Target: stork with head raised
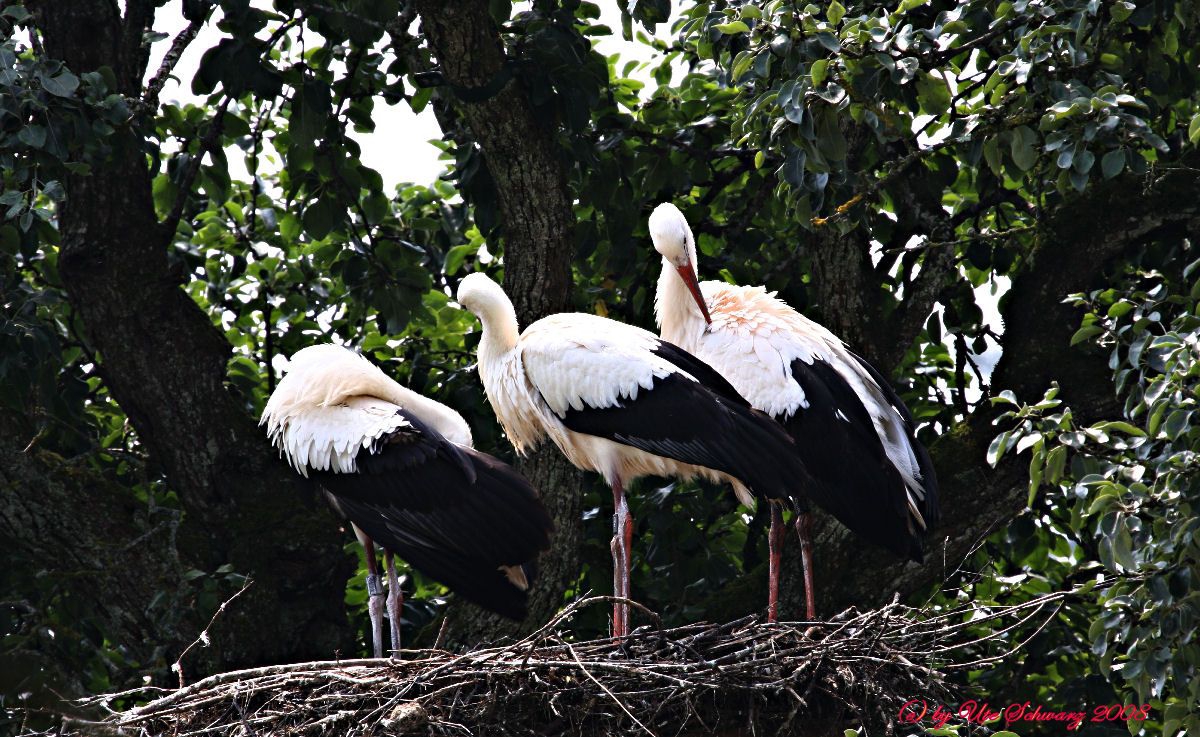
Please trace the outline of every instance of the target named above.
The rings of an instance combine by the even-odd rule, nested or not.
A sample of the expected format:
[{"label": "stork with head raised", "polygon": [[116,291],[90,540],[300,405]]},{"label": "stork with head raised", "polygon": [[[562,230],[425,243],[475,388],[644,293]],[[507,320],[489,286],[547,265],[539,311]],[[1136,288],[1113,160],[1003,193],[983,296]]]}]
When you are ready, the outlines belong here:
[{"label": "stork with head raised", "polygon": [[[928,452],[916,438],[913,417],[884,377],[828,330],[798,312],[761,287],[743,287],[715,281],[697,282],[697,254],[693,234],[683,213],[670,202],[657,206],[648,221],[652,242],[663,259],[655,306],[662,337],[699,357],[719,372],[757,409],[778,420],[795,441],[792,448],[812,477],[780,494],[800,504],[795,526],[800,537],[808,618],[814,618],[810,518],[805,503],[809,498],[861,536],[915,562],[923,560],[921,537],[938,521],[937,479]],[[768,619],[776,620],[783,530],[781,507],[771,504]]]},{"label": "stork with head raised", "polygon": [[350,521],[366,552],[368,601],[375,657],[382,657],[383,588],[373,544],[382,545],[388,583],[387,604],[393,650],[399,650],[401,595],[393,553],[460,596],[513,620],[525,617],[532,565],[539,552],[548,549],[552,523],[535,491],[522,475],[494,457],[473,450],[470,428],[453,409],[403,387],[362,356],[342,346],[318,344],[293,354],[288,370],[269,399],[261,419],[271,439],[297,472],[319,484],[334,507]]},{"label": "stork with head raised", "polygon": [[[754,497],[778,498],[808,482],[808,476],[788,434],[769,417],[752,409],[727,381],[701,360],[645,330],[594,315],[577,313],[557,314],[536,321],[520,332],[512,303],[499,285],[478,272],[462,279],[456,300],[481,320],[483,333],[478,351],[478,370],[492,407],[518,452],[525,453],[548,436],[575,466],[602,474],[614,495],[614,595],[628,600],[632,521],[624,493],[629,483],[641,476],[703,477],[731,483],[742,502],[751,504]],[[620,602],[613,605],[613,636],[620,638],[628,632],[628,607]]]}]

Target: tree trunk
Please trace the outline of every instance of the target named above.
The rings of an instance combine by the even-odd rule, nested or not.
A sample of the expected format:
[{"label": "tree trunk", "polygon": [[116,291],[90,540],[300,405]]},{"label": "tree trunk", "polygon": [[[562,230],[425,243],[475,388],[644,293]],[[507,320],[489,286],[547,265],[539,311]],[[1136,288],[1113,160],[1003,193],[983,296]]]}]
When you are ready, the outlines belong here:
[{"label": "tree trunk", "polygon": [[[574,217],[564,166],[552,131],[538,124],[524,89],[514,77],[485,99],[458,100],[456,106],[483,152],[497,191],[503,232],[504,285],[515,306],[522,327],[549,314],[571,309],[571,257],[574,251]],[[509,623],[463,602],[454,603],[452,641],[468,643],[490,636],[528,632],[548,619],[560,606],[564,590],[578,575],[582,525],[581,476],[555,448],[547,446],[517,465],[540,491],[556,527],[552,550],[541,558],[539,576],[531,596],[530,616],[521,624]],[[489,90],[505,71],[505,49],[486,2],[475,0],[448,2],[421,0],[415,3],[426,38],[430,44],[446,81],[459,91]]]},{"label": "tree trunk", "polygon": [[[99,357],[98,373],[137,431],[139,438],[179,495],[186,514],[179,531],[179,551],[187,565],[209,573],[225,563],[256,581],[214,631],[214,645],[197,658],[197,671],[333,655],[351,642],[343,611],[344,583],[351,569],[336,524],[310,488],[289,471],[272,450],[243,403],[223,386],[230,347],[205,314],[180,287],[181,276],[169,266],[167,252],[172,234],[162,232],[154,213],[142,134],[136,125],[116,131],[107,142],[112,148],[107,160],[93,162],[91,175],[65,177],[67,200],[59,212],[61,277],[92,348]],[[32,6],[49,57],[61,59],[78,75],[107,65],[118,71],[122,94],[137,98],[144,66],[142,32],[152,20],[152,6],[131,0],[124,22],[117,14],[116,4],[105,0],[40,2]]]}]

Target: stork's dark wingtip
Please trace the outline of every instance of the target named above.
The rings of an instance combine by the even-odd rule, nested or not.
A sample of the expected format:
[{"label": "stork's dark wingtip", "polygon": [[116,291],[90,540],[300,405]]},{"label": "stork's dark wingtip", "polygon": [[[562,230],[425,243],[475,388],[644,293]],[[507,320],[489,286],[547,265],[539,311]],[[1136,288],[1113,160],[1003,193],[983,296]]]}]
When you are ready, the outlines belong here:
[{"label": "stork's dark wingtip", "polygon": [[553,524],[536,491],[521,474],[503,462],[484,453],[438,440],[423,447],[418,443],[383,443],[377,450],[364,448],[356,459],[358,474],[319,473],[315,475],[349,518],[379,544],[392,551],[417,570],[447,586],[454,593],[504,617],[520,620],[526,615],[529,582],[525,570],[535,570],[535,556],[549,548]]}]

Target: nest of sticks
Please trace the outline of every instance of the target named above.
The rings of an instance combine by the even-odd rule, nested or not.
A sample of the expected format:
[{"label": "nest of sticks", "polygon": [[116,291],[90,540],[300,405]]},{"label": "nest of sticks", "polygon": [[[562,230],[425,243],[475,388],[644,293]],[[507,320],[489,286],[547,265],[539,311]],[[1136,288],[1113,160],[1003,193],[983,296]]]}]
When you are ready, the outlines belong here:
[{"label": "nest of sticks", "polygon": [[[610,597],[589,597],[575,602],[544,627],[519,641],[457,654],[441,650],[403,651],[401,660],[349,660],[271,666],[214,675],[127,711],[111,711],[101,721],[70,721],[57,733],[249,737],[253,735],[426,735],[771,734],[788,735],[829,734],[843,726],[867,725],[891,733],[902,705],[910,699],[947,700],[946,673],[982,667],[1017,649],[1008,639],[1020,625],[1052,616],[1063,596],[1051,595],[1012,607],[984,609],[968,607],[932,615],[895,603],[866,613],[850,609],[828,621],[767,624],[750,617],[722,624],[701,623],[665,629],[655,624],[639,627],[622,642],[607,639],[574,642],[561,628],[580,607],[614,600]],[[111,702],[140,692],[126,692],[87,699],[85,706],[106,708]],[[976,636],[980,616],[995,619],[994,635],[981,639]]]}]

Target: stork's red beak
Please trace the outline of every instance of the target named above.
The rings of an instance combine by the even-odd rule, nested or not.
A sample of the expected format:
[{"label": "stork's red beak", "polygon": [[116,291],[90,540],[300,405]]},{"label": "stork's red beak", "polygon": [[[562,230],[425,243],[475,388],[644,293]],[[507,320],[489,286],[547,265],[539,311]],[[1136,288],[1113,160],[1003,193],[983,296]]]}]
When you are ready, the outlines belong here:
[{"label": "stork's red beak", "polygon": [[707,324],[711,325],[711,318],[703,296],[700,290],[695,274],[690,263],[677,267],[677,271],[689,290],[700,309],[703,316]]}]

